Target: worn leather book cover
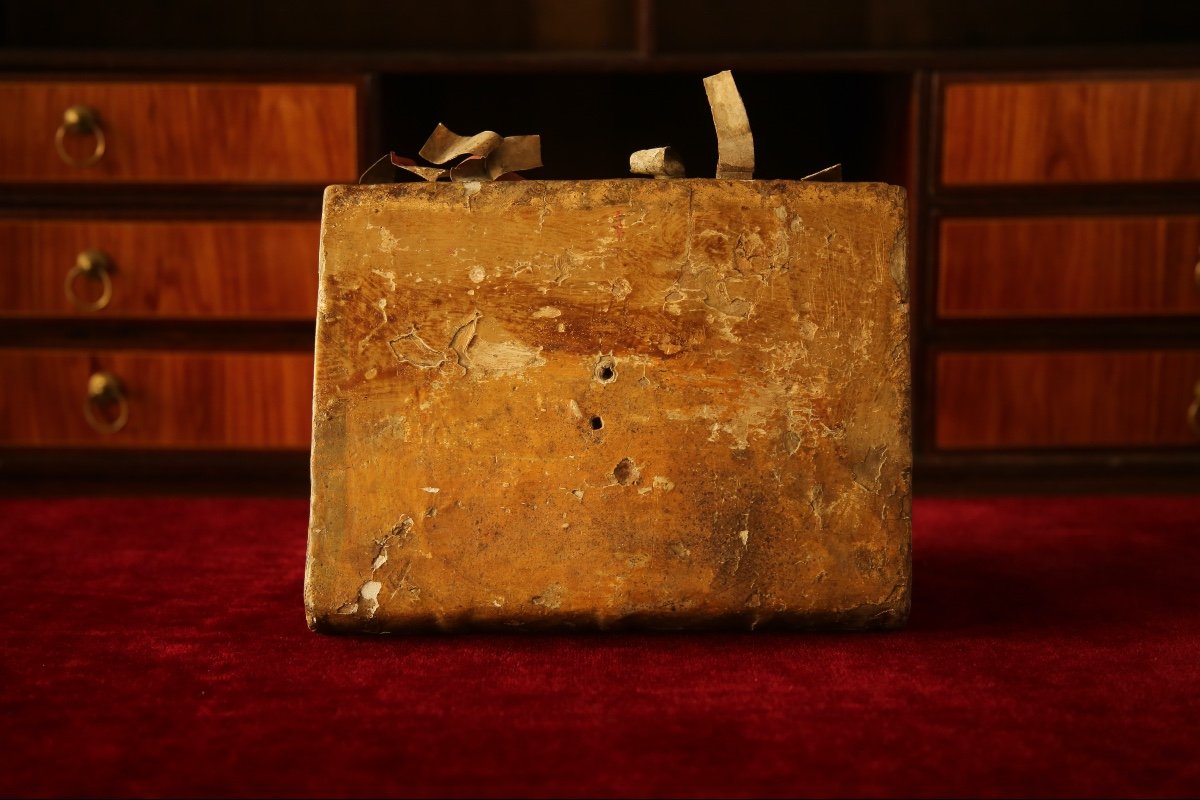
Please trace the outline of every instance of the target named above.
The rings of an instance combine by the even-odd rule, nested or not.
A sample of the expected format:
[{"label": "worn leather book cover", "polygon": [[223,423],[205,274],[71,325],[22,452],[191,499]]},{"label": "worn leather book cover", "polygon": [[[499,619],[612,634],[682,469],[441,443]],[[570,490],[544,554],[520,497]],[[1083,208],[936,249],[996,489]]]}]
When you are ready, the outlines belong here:
[{"label": "worn leather book cover", "polygon": [[305,593],[308,621],[315,630],[372,632],[467,629],[783,627],[892,627],[905,622],[910,598],[910,398],[904,191],[888,185],[701,179],[422,183],[331,187],[325,192],[313,418],[312,501]]}]

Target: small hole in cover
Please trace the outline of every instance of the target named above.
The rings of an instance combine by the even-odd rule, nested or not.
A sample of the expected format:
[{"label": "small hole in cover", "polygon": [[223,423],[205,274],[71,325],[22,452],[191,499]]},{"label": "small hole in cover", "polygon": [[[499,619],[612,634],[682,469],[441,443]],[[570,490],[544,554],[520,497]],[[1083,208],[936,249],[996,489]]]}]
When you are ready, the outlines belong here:
[{"label": "small hole in cover", "polygon": [[603,356],[597,363],[594,370],[594,376],[600,383],[609,383],[616,379],[615,360],[610,356]]},{"label": "small hole in cover", "polygon": [[613,475],[618,484],[623,485],[629,485],[639,480],[640,476],[640,471],[634,463],[628,458],[624,458],[618,464],[614,470]]}]

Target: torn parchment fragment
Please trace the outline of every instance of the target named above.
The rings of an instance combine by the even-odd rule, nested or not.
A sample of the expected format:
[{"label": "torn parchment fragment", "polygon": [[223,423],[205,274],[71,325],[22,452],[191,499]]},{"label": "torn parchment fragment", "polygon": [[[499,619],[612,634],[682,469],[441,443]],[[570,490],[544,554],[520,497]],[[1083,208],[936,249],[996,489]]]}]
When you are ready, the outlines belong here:
[{"label": "torn parchment fragment", "polygon": [[843,179],[842,164],[838,163],[812,173],[801,178],[802,181],[819,182],[841,182]]},{"label": "torn parchment fragment", "polygon": [[684,164],[672,147],[662,147],[635,151],[630,157],[630,173],[641,175],[649,175],[662,178],[685,178]]},{"label": "torn parchment fragment", "polygon": [[448,164],[456,159],[461,159],[456,165],[444,167],[420,165],[414,160],[392,153],[379,159],[360,178],[360,183],[383,183],[396,181],[397,169],[406,171],[427,181],[434,182],[447,177],[454,181],[521,180],[518,171],[542,166],[539,135],[526,135],[503,137],[493,131],[486,131],[470,136],[460,136],[439,123],[418,153],[431,164]]},{"label": "torn parchment fragment", "polygon": [[497,180],[503,175],[542,166],[539,135],[505,136],[496,149],[485,158],[487,174],[490,179]]},{"label": "torn parchment fragment", "polygon": [[469,156],[447,171],[452,181],[476,181],[489,180],[485,158],[478,156]]},{"label": "torn parchment fragment", "polygon": [[711,111],[718,141],[718,162],[716,170],[716,179],[752,179],[754,167],[754,143],[744,105],[730,71],[726,70],[703,80]]},{"label": "torn parchment fragment", "polygon": [[457,181],[496,180],[509,173],[542,166],[539,135],[528,135],[503,137],[492,131],[486,131],[470,136],[462,136],[454,133],[440,122],[418,154],[434,164],[443,164],[461,156],[468,156],[449,170],[450,179]]},{"label": "torn parchment fragment", "polygon": [[486,131],[470,136],[463,136],[450,131],[443,123],[439,123],[419,151],[421,157],[433,164],[443,164],[464,155],[485,157],[498,147],[503,138],[497,132]]},{"label": "torn parchment fragment", "polygon": [[395,167],[409,172],[427,181],[433,182],[438,180],[446,174],[447,170],[441,168],[418,165],[414,160],[405,157],[399,156],[393,152],[390,156],[390,162]]},{"label": "torn parchment fragment", "polygon": [[392,183],[396,178],[393,160],[398,157],[393,152],[382,156],[378,159],[359,176],[358,184]]}]

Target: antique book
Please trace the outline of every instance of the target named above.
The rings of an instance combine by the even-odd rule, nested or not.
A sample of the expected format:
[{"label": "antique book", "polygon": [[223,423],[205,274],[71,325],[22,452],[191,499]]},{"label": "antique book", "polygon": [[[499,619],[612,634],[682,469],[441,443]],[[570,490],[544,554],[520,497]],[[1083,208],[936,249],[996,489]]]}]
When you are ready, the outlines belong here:
[{"label": "antique book", "polygon": [[697,179],[419,183],[329,187],[324,204],[313,419],[312,503],[305,591],[307,618],[315,630],[377,632],[487,628],[893,627],[906,621],[910,596],[910,393],[904,192],[883,184]]}]

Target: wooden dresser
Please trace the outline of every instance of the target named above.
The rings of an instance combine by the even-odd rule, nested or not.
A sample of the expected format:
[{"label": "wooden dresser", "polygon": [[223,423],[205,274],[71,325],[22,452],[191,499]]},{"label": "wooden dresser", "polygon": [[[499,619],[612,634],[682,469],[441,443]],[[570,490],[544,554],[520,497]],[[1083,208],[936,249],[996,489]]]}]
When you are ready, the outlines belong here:
[{"label": "wooden dresser", "polygon": [[457,7],[408,1],[313,5],[300,15],[284,0],[226,6],[179,0],[148,16],[141,0],[114,0],[86,9],[63,0],[0,6],[0,372],[0,490],[28,479],[64,486],[140,486],[172,477],[176,486],[252,487],[269,480],[300,494],[306,488],[318,233],[322,187],[348,181],[388,149],[412,157],[438,121],[459,132],[540,133],[545,166],[529,176],[548,180],[622,177],[631,151],[670,144],[694,176],[712,175],[718,152],[700,78],[732,68],[747,105],[755,138],[757,178],[797,179],[840,161],[847,180],[901,184],[909,188],[915,490],[1200,487],[1200,287],[1200,5],[1164,0],[1074,2],[1048,9],[1043,0],[988,4],[930,0],[829,4],[710,0],[514,0],[480,4],[466,26]]},{"label": "wooden dresser", "polygon": [[207,471],[232,476],[282,468],[296,482],[310,441],[311,339],[315,309],[320,196],[325,184],[355,181],[361,166],[365,82],[357,78],[295,81],[209,77],[200,80],[70,79],[7,75],[0,86],[0,181],[10,198],[0,217],[0,251],[9,267],[0,273],[0,323],[5,331],[0,362],[6,385],[0,404],[0,460],[11,478],[43,473],[120,480],[167,471],[195,476]]},{"label": "wooden dresser", "polygon": [[934,74],[928,87],[928,136],[923,168],[920,256],[920,448],[926,465],[949,480],[957,472],[1020,475],[1053,482],[1099,474],[1114,476],[1193,474],[1200,459],[1200,328],[1200,74],[1139,70],[1119,72],[1057,72],[1032,75],[947,73]]}]

